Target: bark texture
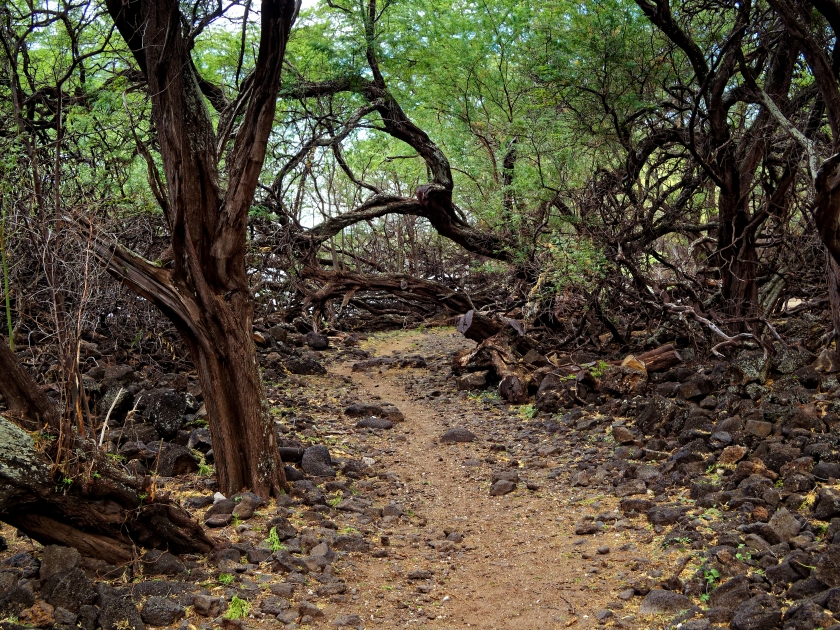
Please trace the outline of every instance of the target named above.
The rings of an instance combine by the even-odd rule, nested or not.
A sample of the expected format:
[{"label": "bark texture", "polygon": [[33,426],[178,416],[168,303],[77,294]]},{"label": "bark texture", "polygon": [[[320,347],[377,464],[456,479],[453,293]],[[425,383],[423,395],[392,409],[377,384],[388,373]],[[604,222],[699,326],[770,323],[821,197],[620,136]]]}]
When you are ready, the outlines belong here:
[{"label": "bark texture", "polygon": [[170,232],[174,266],[172,270],[161,269],[114,243],[99,239],[95,250],[112,275],[160,308],[179,330],[195,364],[205,398],[221,492],[232,494],[247,488],[263,496],[278,495],[287,484],[265,398],[252,337],[253,303],[245,263],[247,219],[273,122],[285,48],[297,10],[296,1],[264,0],[261,7],[260,46],[255,68],[243,87],[242,97],[232,104],[214,97],[211,102],[222,108],[220,129],[223,134],[237,111],[243,112],[227,159],[227,190],[223,189],[218,168],[219,154],[226,147],[227,137],[217,138],[202,94],[218,95],[218,90],[199,75],[181,26],[181,14],[177,0],[107,0],[108,11],[147,80],[167,188],[161,199]]}]

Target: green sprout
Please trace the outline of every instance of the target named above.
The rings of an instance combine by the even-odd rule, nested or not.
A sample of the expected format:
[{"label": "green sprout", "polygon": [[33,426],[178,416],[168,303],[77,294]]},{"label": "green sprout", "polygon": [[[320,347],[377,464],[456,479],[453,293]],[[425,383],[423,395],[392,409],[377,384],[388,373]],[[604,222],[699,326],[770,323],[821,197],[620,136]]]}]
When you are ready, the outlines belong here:
[{"label": "green sprout", "polygon": [[229,607],[224,616],[225,618],[233,620],[241,619],[247,617],[250,612],[251,607],[249,602],[234,595],[230,603]]}]

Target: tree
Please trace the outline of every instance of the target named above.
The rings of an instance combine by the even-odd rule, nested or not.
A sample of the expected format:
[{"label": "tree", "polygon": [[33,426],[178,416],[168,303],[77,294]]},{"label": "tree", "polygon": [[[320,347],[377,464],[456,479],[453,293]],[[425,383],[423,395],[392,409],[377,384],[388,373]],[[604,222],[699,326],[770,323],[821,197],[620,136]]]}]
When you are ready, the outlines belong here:
[{"label": "tree", "polygon": [[[195,364],[206,403],[220,489],[229,495],[247,487],[263,497],[283,492],[286,482],[261,379],[252,335],[253,299],[245,266],[247,220],[272,129],[286,44],[300,4],[292,0],[264,0],[261,11],[259,50],[253,71],[243,80],[241,92],[229,102],[220,88],[206,81],[199,73],[191,55],[195,36],[215,15],[206,16],[205,21],[188,29],[177,0],[108,0],[108,11],[147,82],[164,174],[157,194],[170,232],[174,266],[171,270],[159,267],[100,237],[96,250],[112,275],[158,307],[177,327]],[[219,112],[219,126],[215,129],[207,101]],[[224,161],[226,170],[223,177],[219,165]]]}]

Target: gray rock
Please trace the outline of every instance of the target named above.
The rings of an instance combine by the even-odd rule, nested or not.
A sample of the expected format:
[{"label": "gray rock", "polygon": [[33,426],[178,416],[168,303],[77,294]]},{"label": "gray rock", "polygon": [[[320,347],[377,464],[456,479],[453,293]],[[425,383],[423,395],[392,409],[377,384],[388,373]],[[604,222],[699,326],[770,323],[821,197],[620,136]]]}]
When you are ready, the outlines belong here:
[{"label": "gray rock", "polygon": [[44,546],[40,569],[40,579],[42,583],[46,581],[55,574],[79,567],[81,559],[81,554],[74,548],[55,545]]},{"label": "gray rock", "polygon": [[185,617],[185,609],[177,603],[164,597],[156,596],[148,598],[144,604],[141,613],[141,617],[144,623],[154,626],[168,626]]},{"label": "gray rock", "polygon": [[301,467],[304,472],[312,476],[325,477],[335,477],[335,471],[331,465],[332,461],[328,448],[323,445],[316,445],[310,447],[305,450],[302,458]]},{"label": "gray rock", "polygon": [[212,449],[212,441],[209,430],[208,428],[199,428],[193,430],[190,435],[187,448],[191,450],[197,450],[200,452],[205,454]]},{"label": "gray rock", "polygon": [[517,486],[515,482],[509,480],[501,479],[492,484],[489,491],[490,496],[502,496],[514,491]]},{"label": "gray rock", "polygon": [[356,425],[357,428],[386,429],[390,429],[394,427],[391,421],[384,418],[371,417],[359,421]]},{"label": "gray rock", "polygon": [[456,383],[458,390],[465,391],[469,391],[483,389],[487,384],[486,376],[487,372],[474,372],[462,376],[457,379]]},{"label": "gray rock", "polygon": [[193,597],[193,606],[196,613],[205,617],[217,617],[228,607],[226,601],[222,598],[202,594],[198,594]]},{"label": "gray rock", "polygon": [[787,542],[798,534],[801,528],[799,523],[791,513],[786,508],[781,508],[773,515],[768,524],[770,528],[776,535],[780,541]]},{"label": "gray rock", "polygon": [[260,605],[260,609],[263,613],[273,615],[275,616],[284,612],[285,611],[290,609],[291,605],[290,601],[284,597],[268,597]]},{"label": "gray rock", "polygon": [[840,491],[833,488],[824,487],[819,492],[817,504],[814,511],[814,518],[821,520],[830,520],[832,517],[840,515]]},{"label": "gray rock", "polygon": [[52,575],[47,581],[42,584],[41,597],[54,607],[61,607],[75,613],[79,611],[81,606],[92,603],[96,596],[93,585],[80,568],[73,568]]},{"label": "gray rock", "polygon": [[128,598],[118,597],[113,597],[106,600],[100,609],[98,617],[99,626],[104,630],[146,630],[146,627],[137,608]]},{"label": "gray rock", "polygon": [[446,431],[440,439],[440,443],[461,443],[472,442],[476,440],[475,434],[464,428],[453,428]]},{"label": "gray rock", "polygon": [[647,489],[645,482],[640,479],[634,479],[630,481],[619,485],[615,489],[616,496],[620,498],[637,495],[646,495]]},{"label": "gray rock", "polygon": [[147,392],[142,396],[146,405],[145,416],[154,426],[160,436],[166,439],[174,438],[183,424],[186,411],[186,403],[184,396],[169,388],[162,388]]},{"label": "gray rock", "polygon": [[356,614],[346,614],[335,618],[331,623],[331,625],[339,627],[363,627],[363,622],[360,616]]},{"label": "gray rock", "polygon": [[309,615],[314,618],[320,617],[324,615],[324,612],[316,605],[305,600],[303,600],[298,604],[298,609],[301,616]]},{"label": "gray rock", "polygon": [[642,601],[639,610],[640,613],[645,615],[666,614],[674,614],[689,609],[692,604],[689,598],[679,593],[658,589],[654,589],[647,594]]},{"label": "gray rock", "polygon": [[775,598],[769,594],[763,593],[743,602],[735,609],[731,624],[732,630],[770,630],[781,627],[782,614]]},{"label": "gray rock", "polygon": [[749,590],[749,581],[747,577],[742,575],[734,577],[720,585],[710,594],[709,602],[710,606],[733,609],[751,597]]}]

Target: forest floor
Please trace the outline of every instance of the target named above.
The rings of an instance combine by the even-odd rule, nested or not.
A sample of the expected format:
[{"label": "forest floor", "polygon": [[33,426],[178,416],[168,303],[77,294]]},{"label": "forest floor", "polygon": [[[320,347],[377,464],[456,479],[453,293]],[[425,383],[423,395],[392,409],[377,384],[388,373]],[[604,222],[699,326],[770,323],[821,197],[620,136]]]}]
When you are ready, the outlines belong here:
[{"label": "forest floor", "polygon": [[[286,434],[307,443],[327,445],[333,460],[360,460],[369,466],[365,474],[314,479],[318,486],[299,481],[292,495],[259,508],[253,518],[207,532],[243,553],[239,561],[189,557],[170,571],[150,564],[110,583],[153,620],[149,598],[162,596],[174,601],[183,613],[173,615],[173,628],[251,627],[477,628],[523,629],[612,627],[659,628],[681,608],[664,609],[661,617],[639,614],[639,596],[657,583],[690,570],[696,553],[686,547],[690,539],[666,546],[644,518],[627,519],[618,509],[619,498],[571,483],[580,465],[610,461],[615,443],[588,433],[544,431],[545,417],[536,417],[532,406],[507,406],[492,392],[477,394],[457,391],[449,367],[453,352],[472,344],[449,328],[378,334],[360,343],[369,356],[411,361],[426,367],[403,367],[358,360],[359,348],[335,348],[322,353],[327,375],[285,378],[268,389],[275,412],[286,419]],[[405,417],[388,429],[360,428],[344,409],[357,403],[396,406]],[[192,508],[209,503],[213,488],[208,479],[194,475],[161,481],[162,487]],[[22,555],[40,556],[40,546],[6,528],[0,531],[8,540],[10,549],[0,555],[0,567],[27,567]],[[272,520],[294,526],[282,548],[295,554],[284,569],[256,548],[265,548]],[[244,601],[247,614],[237,622],[199,608],[197,595]],[[474,441],[449,443],[440,438],[455,428],[472,432]],[[500,496],[490,495],[494,479],[509,480],[515,489]],[[76,607],[81,627],[93,627],[91,607]],[[130,620],[119,628],[140,628],[140,619]],[[37,572],[29,572],[37,599]]]}]

